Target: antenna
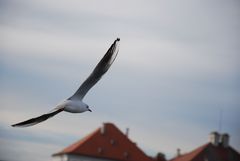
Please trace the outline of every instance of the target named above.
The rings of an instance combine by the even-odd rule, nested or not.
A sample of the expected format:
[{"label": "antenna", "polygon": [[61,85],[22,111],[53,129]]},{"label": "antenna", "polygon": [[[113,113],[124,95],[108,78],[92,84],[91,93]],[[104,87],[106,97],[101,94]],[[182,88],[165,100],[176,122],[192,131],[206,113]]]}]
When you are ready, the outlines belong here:
[{"label": "antenna", "polygon": [[222,108],[220,108],[219,115],[219,129],[218,129],[221,134],[222,131],[222,110],[223,112]]}]

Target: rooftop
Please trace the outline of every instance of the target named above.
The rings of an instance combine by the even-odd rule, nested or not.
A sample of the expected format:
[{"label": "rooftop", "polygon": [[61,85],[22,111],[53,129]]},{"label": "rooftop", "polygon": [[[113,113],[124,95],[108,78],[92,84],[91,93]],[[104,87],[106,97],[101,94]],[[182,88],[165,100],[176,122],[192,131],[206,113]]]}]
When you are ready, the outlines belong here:
[{"label": "rooftop", "polygon": [[240,154],[236,151],[230,146],[229,145],[229,135],[227,134],[223,134],[221,135],[216,132],[214,132],[210,134],[210,142],[199,147],[192,151],[188,153],[182,154],[180,154],[174,158],[169,161],[240,161]]},{"label": "rooftop", "polygon": [[71,145],[67,147],[61,151],[55,154],[52,155],[55,156],[66,154],[70,154],[88,156],[99,158],[114,159],[114,160],[125,161],[152,161],[152,158],[148,157],[136,144],[129,139],[127,135],[123,134],[114,124],[110,123],[104,123],[103,126],[95,130],[95,131],[88,135],[84,138]]}]

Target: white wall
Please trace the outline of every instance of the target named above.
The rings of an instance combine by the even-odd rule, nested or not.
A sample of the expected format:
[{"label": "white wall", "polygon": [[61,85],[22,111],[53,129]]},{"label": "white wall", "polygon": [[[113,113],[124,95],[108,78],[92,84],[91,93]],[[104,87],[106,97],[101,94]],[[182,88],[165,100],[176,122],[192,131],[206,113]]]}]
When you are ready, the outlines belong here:
[{"label": "white wall", "polygon": [[90,157],[86,156],[74,155],[63,155],[59,156],[55,156],[53,157],[53,161],[117,161],[115,160],[105,159]]}]

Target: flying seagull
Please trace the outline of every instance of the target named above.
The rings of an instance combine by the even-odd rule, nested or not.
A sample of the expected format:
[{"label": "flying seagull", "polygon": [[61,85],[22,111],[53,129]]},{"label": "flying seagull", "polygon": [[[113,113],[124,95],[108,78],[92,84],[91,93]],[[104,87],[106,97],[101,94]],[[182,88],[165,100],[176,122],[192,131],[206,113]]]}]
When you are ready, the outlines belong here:
[{"label": "flying seagull", "polygon": [[59,104],[52,110],[50,112],[34,118],[12,125],[14,127],[26,127],[34,125],[44,121],[63,111],[64,111],[72,113],[81,113],[87,111],[88,111],[92,112],[88,105],[82,101],[84,97],[87,93],[101,78],[107,71],[108,70],[115,59],[117,55],[119,50],[119,46],[120,38],[117,38],[97,65],[93,71],[90,75],[82,84],[76,92],[70,97]]}]

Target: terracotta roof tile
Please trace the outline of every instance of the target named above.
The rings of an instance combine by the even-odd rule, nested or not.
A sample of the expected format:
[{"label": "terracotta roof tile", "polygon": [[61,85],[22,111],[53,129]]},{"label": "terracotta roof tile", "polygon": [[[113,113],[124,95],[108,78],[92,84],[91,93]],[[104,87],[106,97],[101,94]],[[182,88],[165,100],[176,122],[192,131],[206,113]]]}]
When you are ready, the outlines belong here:
[{"label": "terracotta roof tile", "polygon": [[221,146],[214,146],[210,143],[208,143],[196,149],[191,152],[184,154],[178,157],[172,159],[171,161],[240,161],[240,154],[230,147],[225,148]]},{"label": "terracotta roof tile", "polygon": [[105,123],[104,125],[105,129],[105,133],[103,135],[101,132],[101,128],[98,128],[98,129],[81,140],[69,146],[60,152],[53,155],[71,154],[89,156],[101,158],[113,159],[121,161],[152,161],[152,159],[146,155],[143,151],[138,148],[136,144],[129,140],[127,136],[122,133],[116,126],[110,123]]}]

